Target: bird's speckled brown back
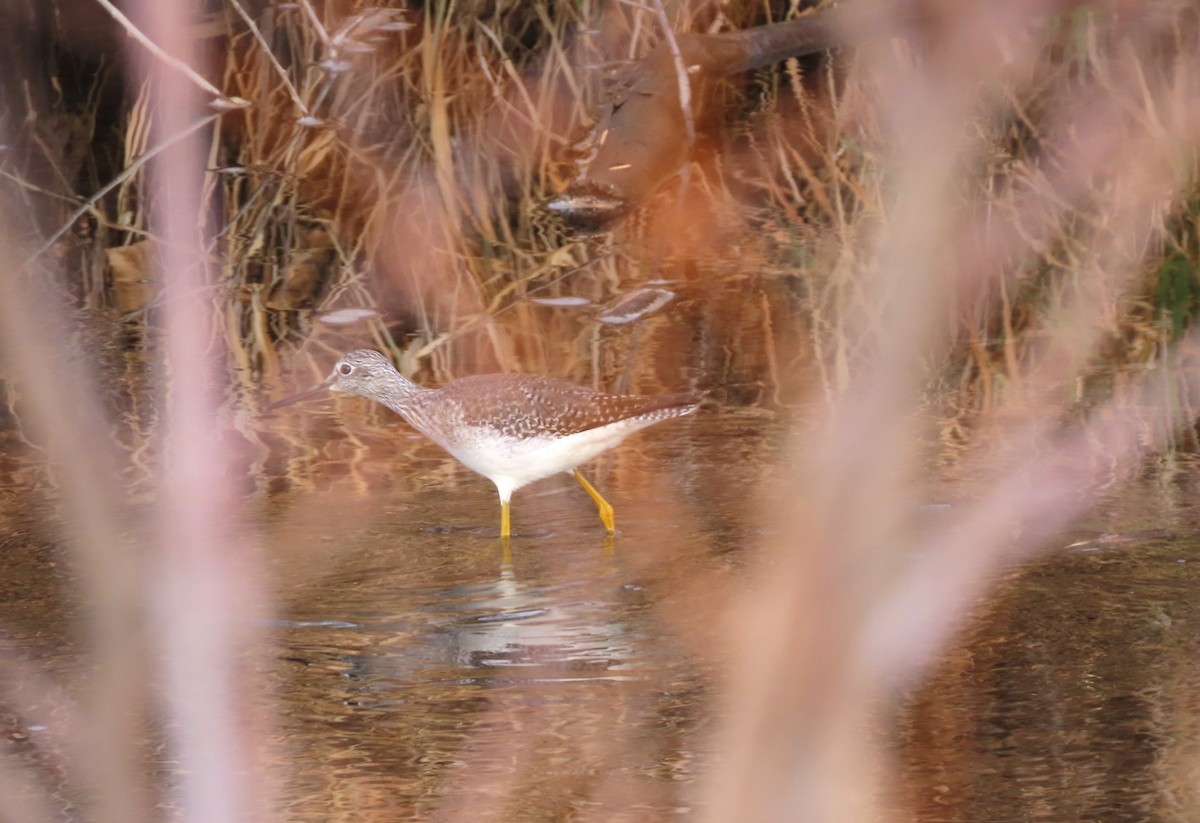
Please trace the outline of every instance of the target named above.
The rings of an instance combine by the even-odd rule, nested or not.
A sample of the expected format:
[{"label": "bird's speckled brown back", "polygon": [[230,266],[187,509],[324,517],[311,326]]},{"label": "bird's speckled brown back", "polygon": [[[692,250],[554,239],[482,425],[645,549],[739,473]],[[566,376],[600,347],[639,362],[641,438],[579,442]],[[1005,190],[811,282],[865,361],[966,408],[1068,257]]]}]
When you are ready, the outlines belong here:
[{"label": "bird's speckled brown back", "polygon": [[644,396],[616,396],[594,391],[563,380],[536,375],[503,373],[465,377],[455,380],[438,389],[420,394],[413,398],[410,415],[420,421],[420,426],[441,429],[454,425],[487,426],[506,436],[520,438],[548,435],[563,437],[621,421],[664,420],[684,415],[694,410],[703,395],[693,392]]}]

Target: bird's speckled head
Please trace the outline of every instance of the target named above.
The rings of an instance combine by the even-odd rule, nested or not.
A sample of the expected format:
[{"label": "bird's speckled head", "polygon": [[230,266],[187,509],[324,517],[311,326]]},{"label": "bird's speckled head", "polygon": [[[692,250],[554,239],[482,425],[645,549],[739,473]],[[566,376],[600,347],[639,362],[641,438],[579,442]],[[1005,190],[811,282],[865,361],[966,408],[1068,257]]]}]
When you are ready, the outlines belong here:
[{"label": "bird's speckled head", "polygon": [[398,372],[387,358],[377,351],[366,349],[359,349],[344,355],[335,365],[326,383],[328,389],[337,392],[349,393],[377,399],[387,393],[388,388],[394,386],[399,376]]},{"label": "bird's speckled head", "polygon": [[377,400],[394,407],[403,403],[405,397],[420,390],[400,375],[385,356],[376,351],[361,349],[347,354],[337,361],[329,377],[317,386],[267,406],[269,411],[321,394],[327,390],[358,395]]}]

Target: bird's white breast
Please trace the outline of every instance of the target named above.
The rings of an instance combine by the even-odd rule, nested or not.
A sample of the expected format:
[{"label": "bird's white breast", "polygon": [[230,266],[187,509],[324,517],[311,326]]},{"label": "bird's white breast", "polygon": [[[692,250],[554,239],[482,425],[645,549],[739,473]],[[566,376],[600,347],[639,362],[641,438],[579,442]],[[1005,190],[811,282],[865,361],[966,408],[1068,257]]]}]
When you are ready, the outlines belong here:
[{"label": "bird's white breast", "polygon": [[541,435],[518,439],[499,436],[495,430],[487,427],[470,427],[459,431],[455,443],[442,445],[463,464],[495,482],[502,501],[524,485],[560,472],[568,472],[615,446],[631,434],[656,422],[653,418],[623,421],[561,437]]}]

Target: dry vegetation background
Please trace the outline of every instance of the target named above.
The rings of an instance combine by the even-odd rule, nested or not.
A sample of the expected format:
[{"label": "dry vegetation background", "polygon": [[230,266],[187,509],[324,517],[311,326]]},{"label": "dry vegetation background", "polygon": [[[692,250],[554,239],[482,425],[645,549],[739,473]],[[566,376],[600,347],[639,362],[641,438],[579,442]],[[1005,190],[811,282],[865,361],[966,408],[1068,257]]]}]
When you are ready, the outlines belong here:
[{"label": "dry vegetation background", "polygon": [[[1184,2],[926,2],[923,28],[726,81],[705,113],[688,170],[609,234],[573,239],[540,208],[571,179],[574,139],[593,119],[607,66],[640,57],[662,37],[660,10],[678,32],[744,29],[805,11],[790,3],[436,2],[369,7],[352,2],[91,3],[7,1],[0,9],[16,39],[0,60],[3,76],[3,246],[9,270],[0,316],[10,431],[46,450],[74,548],[96,677],[51,720],[59,756],[87,798],[87,820],[148,819],[142,743],[128,734],[153,690],[170,727],[173,801],[192,820],[266,819],[271,796],[259,759],[270,722],[240,699],[255,681],[239,661],[262,640],[252,628],[270,598],[237,520],[235,460],[214,441],[212,420],[235,421],[227,397],[254,408],[265,386],[280,386],[281,358],[324,368],[349,341],[391,348],[407,369],[442,376],[497,368],[611,374],[691,371],[728,404],[799,398],[820,410],[788,454],[795,507],[778,518],[788,539],[754,548],[766,573],[749,572],[753,598],[725,602],[730,646],[719,699],[721,768],[703,781],[701,805],[712,820],[869,819],[888,773],[864,730],[869,714],[922,672],[987,583],[1083,510],[1095,485],[1135,468],[1146,451],[1195,445],[1196,152],[1200,110],[1196,8]],[[918,546],[889,538],[904,529],[924,459],[917,446],[928,428],[959,444],[973,502]],[[677,297],[654,317],[599,332],[533,298],[586,298],[588,319],[651,287]],[[0,760],[0,789],[10,820],[55,819],[19,760]],[[135,352],[141,393],[117,402],[105,378],[112,349]],[[153,503],[133,506],[121,481],[132,456],[152,482]],[[40,678],[14,656],[4,688],[15,707]],[[123,317],[125,340],[96,343],[87,316]],[[343,308],[370,309],[349,333],[320,319]],[[141,440],[113,442],[135,417]]]}]

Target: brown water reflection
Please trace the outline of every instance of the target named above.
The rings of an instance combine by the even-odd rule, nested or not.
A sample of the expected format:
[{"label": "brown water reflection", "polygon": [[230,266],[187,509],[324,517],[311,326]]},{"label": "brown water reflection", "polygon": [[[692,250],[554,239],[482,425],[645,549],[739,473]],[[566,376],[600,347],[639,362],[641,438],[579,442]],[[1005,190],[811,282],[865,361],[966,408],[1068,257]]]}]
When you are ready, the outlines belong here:
[{"label": "brown water reflection", "polygon": [[[495,506],[490,485],[417,445],[395,486],[374,488],[360,507],[339,505],[337,551],[289,587],[279,627],[278,687],[283,699],[289,820],[563,819],[642,820],[689,818],[695,780],[711,765],[705,745],[717,662],[696,646],[697,627],[681,617],[715,620],[720,612],[711,592],[738,584],[737,557],[759,537],[749,491],[776,455],[783,429],[760,416],[708,414],[674,428],[663,427],[615,454],[597,476],[617,504],[619,536],[606,542],[589,504],[567,477],[525,490],[515,510],[518,537],[509,563],[494,540]],[[900,710],[895,727],[900,819],[943,821],[991,820],[1194,819],[1197,803],[1200,571],[1192,496],[1197,467],[1163,465],[1157,473],[1120,488],[1092,517],[1091,531],[1065,537],[1059,554],[1009,575],[979,609],[964,637]],[[297,492],[299,508],[340,490],[336,481],[315,492]]]},{"label": "brown water reflection", "polygon": [[[1065,550],[1033,566],[1011,573],[973,618],[967,632],[930,679],[908,701],[899,724],[901,783],[911,819],[926,821],[1015,820],[1196,820],[1200,810],[1200,557],[1194,524],[1195,504],[1184,491],[1197,481],[1195,465],[1178,474],[1176,493],[1163,496],[1162,477],[1147,478],[1113,497],[1094,520],[1107,531],[1078,535]],[[1152,521],[1169,528],[1122,532]]]},{"label": "brown water reflection", "polygon": [[[275,684],[284,702],[285,784],[289,820],[564,819],[639,820],[673,818],[688,808],[687,786],[698,774],[697,737],[707,722],[708,663],[679,637],[679,614],[715,622],[720,608],[688,608],[689,589],[729,566],[728,555],[748,542],[747,500],[781,428],[760,415],[709,414],[646,433],[595,466],[596,481],[616,507],[618,535],[606,537],[590,501],[567,475],[524,489],[515,497],[511,555],[497,541],[497,510],[493,486],[408,437],[401,423],[391,445],[372,442],[353,473],[341,471],[325,457],[314,458],[311,488],[282,490],[272,502],[284,533],[273,554],[288,584],[276,634],[281,649]],[[291,547],[323,528],[337,544],[308,552],[299,569],[291,563]],[[397,482],[356,494],[351,487],[377,473],[395,472]],[[297,528],[300,511],[312,518]]]},{"label": "brown water reflection", "polygon": [[[280,709],[272,747],[286,821],[549,820],[647,821],[693,818],[694,789],[715,764],[707,742],[715,704],[716,634],[724,594],[743,585],[742,562],[760,539],[757,483],[779,456],[785,427],[767,414],[715,410],[643,433],[592,467],[595,480],[617,508],[618,535],[606,540],[591,502],[566,475],[522,490],[515,499],[512,555],[498,545],[495,490],[366,402],[342,400],[273,420],[264,442],[262,495],[248,500],[246,515],[264,542],[277,597],[271,633],[269,684]],[[1164,460],[1120,488],[1045,560],[1010,573],[978,609],[959,642],[879,733],[894,744],[896,818],[927,821],[1020,820],[1193,820],[1200,811],[1200,555],[1198,543],[1200,468]],[[69,570],[46,527],[54,507],[30,512],[22,472],[12,471],[0,588],[5,653],[33,660],[40,675],[71,683],[79,628]],[[28,713],[6,715],[10,743],[37,763],[39,734]]]}]

